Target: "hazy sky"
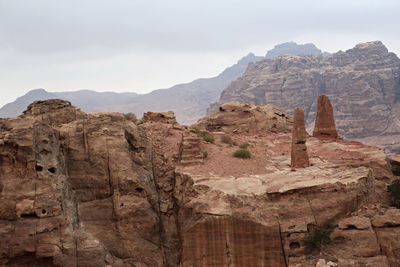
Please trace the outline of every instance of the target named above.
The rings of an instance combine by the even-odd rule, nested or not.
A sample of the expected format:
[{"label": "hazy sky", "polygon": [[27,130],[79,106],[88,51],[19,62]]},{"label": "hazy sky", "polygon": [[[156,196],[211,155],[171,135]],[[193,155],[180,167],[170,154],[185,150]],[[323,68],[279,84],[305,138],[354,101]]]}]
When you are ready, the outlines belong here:
[{"label": "hazy sky", "polygon": [[314,42],[321,49],[330,52],[349,49],[359,42],[382,40],[389,50],[400,55],[400,0],[277,0],[273,1],[237,0],[0,0],[0,106],[35,88],[44,88],[50,91],[89,89],[101,91],[131,91],[143,93],[154,89],[170,87],[175,84],[190,81],[196,78],[214,76],[249,52],[262,56],[277,43],[292,41],[300,43]]}]

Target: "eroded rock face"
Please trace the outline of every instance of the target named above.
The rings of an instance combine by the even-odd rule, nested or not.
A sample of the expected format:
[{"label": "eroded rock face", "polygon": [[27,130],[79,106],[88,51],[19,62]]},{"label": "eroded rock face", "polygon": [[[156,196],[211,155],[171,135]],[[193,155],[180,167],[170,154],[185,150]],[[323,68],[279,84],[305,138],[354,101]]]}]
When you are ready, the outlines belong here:
[{"label": "eroded rock face", "polygon": [[291,168],[302,168],[307,167],[310,165],[308,156],[306,143],[307,139],[307,133],[305,129],[304,112],[301,108],[296,108],[294,112],[294,123],[292,131],[292,136],[291,159]]},{"label": "eroded rock face", "polygon": [[325,139],[334,139],[338,138],[338,134],[337,134],[333,111],[333,109],[328,97],[325,95],[321,95],[318,97],[317,114],[313,134],[313,136],[318,138]]},{"label": "eroded rock face", "polygon": [[236,101],[260,105],[271,104],[287,111],[290,115],[296,107],[304,108],[307,128],[311,128],[317,114],[317,96],[323,94],[328,95],[334,108],[337,129],[340,135],[347,139],[357,139],[371,137],[371,140],[364,139],[368,142],[374,143],[373,137],[394,136],[393,139],[380,144],[398,149],[400,141],[399,105],[400,101],[400,60],[394,53],[390,53],[380,41],[360,44],[351,49],[344,52],[338,52],[328,56],[314,55],[292,56],[294,55],[282,56],[274,60],[263,60],[250,65],[245,73],[222,92],[220,99],[216,104],[212,105],[212,110],[216,110],[222,104],[231,101]]},{"label": "eroded rock face", "polygon": [[[140,128],[132,122],[126,120],[122,114],[99,114],[87,115],[77,110],[65,101],[52,100],[32,104],[21,118],[2,120],[0,124],[0,171],[1,177],[0,204],[0,263],[12,266],[24,263],[30,266],[41,263],[45,266],[127,266],[177,266],[179,245],[173,242],[177,234],[173,229],[175,222],[170,222],[164,217],[173,217],[174,209],[162,208],[166,197],[161,189],[167,176],[161,170],[170,164],[159,154],[157,148],[151,146],[144,127]],[[168,141],[160,133],[158,137]],[[165,189],[169,193],[173,185]]]},{"label": "eroded rock face", "polygon": [[166,112],[148,112],[144,113],[143,118],[143,120],[147,121],[158,122],[173,124],[175,124],[177,123],[174,112],[170,111]]},{"label": "eroded rock face", "polygon": [[[323,260],[345,266],[399,266],[399,237],[400,222],[398,210],[385,208],[389,200],[385,186],[394,179],[385,155],[381,149],[339,139],[323,141],[310,136],[307,141],[310,166],[293,171],[290,166],[291,120],[270,108],[224,106],[228,121],[218,120],[227,127],[221,129],[239,144],[246,144],[253,157],[247,160],[232,157],[232,152],[238,148],[216,139],[214,145],[194,136],[187,128],[178,125],[151,121],[137,125],[122,114],[85,114],[63,101],[53,100],[34,104],[21,118],[0,120],[0,265],[11,266],[208,266],[314,266],[319,258],[310,257],[306,244],[315,227],[324,227],[333,223],[333,244],[319,255],[337,255]],[[194,165],[180,164],[183,156],[197,156],[199,151],[208,151],[208,157]],[[233,114],[239,114],[238,121],[242,122],[240,130],[235,131]],[[304,128],[300,125],[296,140],[304,140]],[[194,154],[182,153],[185,141],[191,144],[186,149],[193,149]],[[257,120],[251,120],[243,114],[256,114]],[[283,124],[278,127],[269,127],[278,121]]]},{"label": "eroded rock face", "polygon": [[291,130],[293,121],[284,111],[271,105],[255,106],[257,105],[242,104],[238,102],[230,102],[220,106],[218,111],[198,121],[195,125],[201,129],[216,132],[221,131],[229,133],[236,132],[249,133],[253,134],[257,133],[274,132],[287,132]]}]

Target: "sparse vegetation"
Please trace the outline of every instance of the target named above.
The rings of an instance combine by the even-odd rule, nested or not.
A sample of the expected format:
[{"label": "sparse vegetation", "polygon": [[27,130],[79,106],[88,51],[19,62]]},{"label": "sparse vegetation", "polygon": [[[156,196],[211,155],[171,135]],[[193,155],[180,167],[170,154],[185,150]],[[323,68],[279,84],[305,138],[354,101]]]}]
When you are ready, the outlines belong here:
[{"label": "sparse vegetation", "polygon": [[387,190],[390,194],[391,195],[392,205],[396,207],[396,208],[400,208],[400,179],[396,179],[392,184],[388,185]]},{"label": "sparse vegetation", "polygon": [[210,143],[214,143],[215,141],[215,140],[214,136],[208,133],[207,134],[203,136],[203,140]]},{"label": "sparse vegetation", "polygon": [[232,137],[225,135],[223,136],[221,136],[221,142],[232,146],[233,145],[236,143],[230,138]]},{"label": "sparse vegetation", "polygon": [[243,143],[242,145],[241,143],[239,147],[242,149],[247,149],[249,145],[250,146],[251,145],[247,143]]},{"label": "sparse vegetation", "polygon": [[203,152],[203,157],[204,159],[208,158],[208,152],[206,151]]},{"label": "sparse vegetation", "polygon": [[192,127],[190,127],[190,131],[193,133],[197,134],[198,136],[200,133],[200,129],[198,127],[194,126]]},{"label": "sparse vegetation", "polygon": [[236,150],[233,154],[233,156],[238,158],[247,159],[251,158],[251,152],[249,150],[245,149],[238,149],[240,150]]},{"label": "sparse vegetation", "polygon": [[137,121],[137,118],[135,114],[133,113],[126,113],[125,115],[124,113],[124,118],[127,120],[135,122]]},{"label": "sparse vegetation", "polygon": [[204,138],[206,136],[211,135],[208,131],[202,130],[198,132],[197,135]]},{"label": "sparse vegetation", "polygon": [[333,231],[333,226],[329,226],[328,228],[322,228],[318,227],[314,229],[310,236],[308,238],[305,243],[306,247],[311,251],[313,251],[317,249],[321,249],[322,245],[326,245],[331,243],[330,235]]}]

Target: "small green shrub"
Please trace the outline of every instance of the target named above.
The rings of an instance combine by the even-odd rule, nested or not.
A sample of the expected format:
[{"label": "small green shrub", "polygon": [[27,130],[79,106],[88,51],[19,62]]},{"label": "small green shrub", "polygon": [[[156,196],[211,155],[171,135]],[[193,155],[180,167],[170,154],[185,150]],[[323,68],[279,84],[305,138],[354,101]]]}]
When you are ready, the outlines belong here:
[{"label": "small green shrub", "polygon": [[191,132],[196,134],[199,135],[200,131],[200,129],[198,127],[194,126],[189,128],[191,129],[190,130]]},{"label": "small green shrub", "polygon": [[215,141],[214,135],[213,137],[212,135],[207,133],[207,134],[203,136],[203,140],[210,143],[214,143]]},{"label": "small green shrub", "polygon": [[330,244],[331,242],[330,235],[333,231],[333,227],[331,226],[327,228],[321,228],[317,227],[308,238],[305,243],[306,247],[310,250],[312,251],[316,249],[320,249],[324,245]]},{"label": "small green shrub", "polygon": [[198,132],[197,135],[204,138],[206,136],[212,135],[207,131],[203,130],[202,130]]},{"label": "small green shrub", "polygon": [[232,140],[230,136],[224,135],[225,136],[221,136],[221,142],[232,146],[232,144],[233,146],[235,142]]},{"label": "small green shrub", "polygon": [[204,151],[203,153],[203,157],[204,159],[208,158],[208,152]]},{"label": "small green shrub", "polygon": [[127,120],[135,122],[137,121],[137,118],[135,114],[133,113],[126,113],[125,115],[124,113],[124,118]]},{"label": "small green shrub", "polygon": [[393,206],[397,207],[395,208],[400,208],[400,179],[397,179],[391,184],[387,186],[387,191],[390,193]]},{"label": "small green shrub", "polygon": [[238,149],[240,150],[236,150],[233,154],[234,157],[240,158],[247,159],[251,158],[251,154],[249,150],[245,149]]},{"label": "small green shrub", "polygon": [[241,143],[239,147],[242,149],[247,149],[250,144],[246,143],[243,143],[242,145]]}]

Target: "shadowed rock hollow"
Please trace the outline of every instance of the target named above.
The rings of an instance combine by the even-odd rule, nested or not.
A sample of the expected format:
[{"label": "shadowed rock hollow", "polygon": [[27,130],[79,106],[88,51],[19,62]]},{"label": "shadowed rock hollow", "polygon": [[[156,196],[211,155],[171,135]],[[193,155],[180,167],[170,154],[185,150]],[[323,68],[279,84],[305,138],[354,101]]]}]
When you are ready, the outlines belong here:
[{"label": "shadowed rock hollow", "polygon": [[[397,252],[400,248],[398,237],[400,229],[399,210],[390,207],[386,185],[394,179],[398,161],[394,156],[387,160],[381,149],[343,140],[322,140],[310,136],[307,141],[310,167],[291,170],[292,119],[276,107],[259,107],[251,105],[239,105],[223,106],[219,113],[202,120],[198,123],[216,138],[214,143],[204,141],[202,137],[180,125],[153,121],[137,121],[118,113],[85,114],[65,101],[54,100],[33,103],[21,117],[0,120],[0,264],[7,266],[264,266],[315,266],[318,260],[333,261],[340,266],[399,266],[400,258]],[[333,225],[332,246],[322,248],[322,253],[309,251],[307,241],[317,227],[325,227],[329,224]],[[243,143],[252,154],[250,159],[235,158],[231,154]],[[233,143],[223,142],[221,136],[229,136]],[[239,124],[235,128],[235,115]],[[193,164],[184,164],[193,159]]]}]

